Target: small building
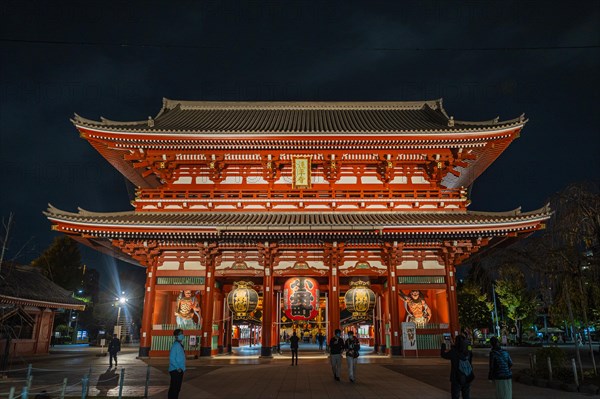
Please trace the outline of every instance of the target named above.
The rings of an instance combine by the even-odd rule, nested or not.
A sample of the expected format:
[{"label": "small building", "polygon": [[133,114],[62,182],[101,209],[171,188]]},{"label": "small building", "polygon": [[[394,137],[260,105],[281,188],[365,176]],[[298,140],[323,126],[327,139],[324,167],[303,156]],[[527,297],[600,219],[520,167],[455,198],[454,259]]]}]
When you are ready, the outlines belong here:
[{"label": "small building", "polygon": [[[71,292],[57,285],[47,278],[36,267],[17,265],[4,265],[0,271],[0,340],[0,356],[18,356],[48,353],[54,325],[54,317],[59,309],[84,311],[85,307],[83,302],[74,298]],[[9,351],[5,350],[8,341]]]}]

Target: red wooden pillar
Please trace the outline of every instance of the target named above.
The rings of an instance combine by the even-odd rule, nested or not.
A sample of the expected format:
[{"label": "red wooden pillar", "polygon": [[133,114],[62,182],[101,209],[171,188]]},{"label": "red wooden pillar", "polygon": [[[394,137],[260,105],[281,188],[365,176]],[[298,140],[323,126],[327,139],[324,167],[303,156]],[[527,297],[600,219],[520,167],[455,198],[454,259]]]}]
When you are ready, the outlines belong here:
[{"label": "red wooden pillar", "polygon": [[279,348],[280,326],[280,321],[278,318],[278,311],[280,304],[277,300],[278,296],[277,297],[277,292],[273,291],[271,295],[272,299],[272,305],[271,318],[272,322],[271,333],[271,347],[273,352],[277,352]]},{"label": "red wooden pillar", "polygon": [[390,338],[391,342],[390,354],[393,356],[401,355],[399,314],[398,303],[399,298],[397,290],[397,285],[396,268],[395,264],[390,264],[388,267],[388,296],[390,316],[390,332],[391,336]]},{"label": "red wooden pillar", "polygon": [[216,306],[216,312],[217,312],[215,317],[218,321],[218,343],[217,350],[219,354],[223,353],[224,347],[224,317],[225,319],[224,312],[224,296],[222,291],[217,294],[215,294],[216,298],[215,302]]},{"label": "red wooden pillar", "polygon": [[326,339],[330,339],[334,334],[335,329],[340,329],[340,319],[339,296],[339,279],[337,265],[332,265],[330,271],[329,277],[328,306],[328,314],[329,334],[331,336]]},{"label": "red wooden pillar", "polygon": [[450,262],[449,257],[446,257],[446,284],[447,288],[448,298],[450,330],[454,336],[458,335],[460,331],[460,327],[458,317],[458,305],[456,292],[455,275],[455,269],[454,265]]},{"label": "red wooden pillar", "polygon": [[[228,305],[225,308],[225,313],[223,317],[226,320],[225,325],[226,326],[225,333],[225,340],[224,344],[226,353],[232,353],[232,346],[233,322],[233,316]],[[229,292],[224,292],[224,302],[227,303]]]},{"label": "red wooden pillar", "polygon": [[139,357],[148,357],[150,353],[152,337],[152,323],[155,301],[155,289],[157,277],[156,277],[158,257],[154,257],[147,267],[147,278],[145,288],[145,292],[143,312],[141,327]]},{"label": "red wooden pillar", "polygon": [[381,318],[383,314],[381,307],[381,296],[378,290],[376,296],[374,312],[373,318],[374,340],[374,352],[379,354],[382,349],[382,347],[385,348],[385,344],[381,345],[384,341],[382,339],[382,334],[383,324]]},{"label": "red wooden pillar", "polygon": [[200,352],[200,356],[211,356],[212,346],[212,333],[214,298],[214,287],[215,283],[214,272],[214,256],[207,256],[206,269],[205,293],[203,297],[201,308],[202,312],[202,331]]},{"label": "red wooden pillar", "polygon": [[261,346],[261,357],[272,357],[272,345],[271,341],[272,331],[272,324],[273,316],[272,318],[273,302],[273,278],[271,271],[270,265],[266,265],[265,268],[263,282],[263,300],[262,323]]}]

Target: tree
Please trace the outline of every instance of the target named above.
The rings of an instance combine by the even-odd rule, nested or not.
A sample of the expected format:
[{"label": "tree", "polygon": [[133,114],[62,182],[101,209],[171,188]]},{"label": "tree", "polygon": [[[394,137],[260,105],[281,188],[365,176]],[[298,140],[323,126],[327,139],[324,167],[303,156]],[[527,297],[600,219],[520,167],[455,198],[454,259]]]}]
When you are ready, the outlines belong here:
[{"label": "tree", "polygon": [[81,256],[78,245],[76,242],[67,236],[62,235],[55,238],[52,244],[36,259],[30,264],[40,269],[45,276],[58,285],[68,290],[76,292],[81,288],[84,268],[82,264]]},{"label": "tree", "polygon": [[514,324],[516,330],[516,334],[519,345],[522,341],[522,332],[523,324],[532,321],[535,317],[540,304],[534,292],[528,288],[525,276],[521,269],[515,265],[507,264],[500,271],[500,278],[496,282],[495,288],[499,301],[506,311],[506,315]]},{"label": "tree", "polygon": [[[71,325],[74,323],[77,328],[87,329],[89,325],[93,323],[92,317],[93,313],[92,293],[84,290],[84,285],[85,267],[82,263],[82,259],[77,242],[65,235],[62,235],[55,238],[52,244],[36,259],[32,261],[31,265],[38,268],[44,275],[56,284],[67,290],[74,292],[74,296],[86,303],[86,310],[75,315],[71,312],[65,312],[56,318],[57,325],[61,322],[68,326],[70,332]],[[95,271],[91,273],[92,279],[98,275]],[[73,335],[72,339],[75,340],[76,331],[72,331]],[[93,289],[94,285],[93,281],[88,287]],[[72,317],[75,317],[75,323]]]},{"label": "tree", "polygon": [[[587,329],[590,325],[589,315],[599,314],[600,310],[600,240],[600,190],[597,184],[589,183],[577,183],[569,186],[564,190],[550,197],[550,204],[555,214],[542,236],[532,242],[531,248],[539,270],[543,271],[554,284],[555,295],[551,311],[554,319],[563,319],[568,318],[573,326],[583,325]],[[596,368],[591,341],[591,334],[588,334],[588,346],[595,373]],[[581,369],[582,367],[578,346],[576,344],[576,355]]]},{"label": "tree", "polygon": [[468,281],[458,285],[457,292],[459,319],[461,327],[470,329],[481,328],[490,324],[490,317],[493,304],[488,299],[487,295],[481,291],[481,287],[472,281]]}]

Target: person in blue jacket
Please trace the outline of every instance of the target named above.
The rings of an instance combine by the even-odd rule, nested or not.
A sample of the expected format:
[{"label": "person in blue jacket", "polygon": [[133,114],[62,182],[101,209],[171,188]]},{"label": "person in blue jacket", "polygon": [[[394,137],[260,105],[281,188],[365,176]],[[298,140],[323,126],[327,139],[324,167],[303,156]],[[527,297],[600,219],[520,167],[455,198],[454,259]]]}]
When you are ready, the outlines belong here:
[{"label": "person in blue jacket", "polygon": [[171,348],[169,358],[169,364],[170,384],[168,394],[168,399],[178,399],[181,388],[184,373],[186,369],[185,364],[186,359],[183,345],[184,335],[182,329],[175,329],[173,333],[175,340]]},{"label": "person in blue jacket", "polygon": [[490,339],[491,349],[489,359],[489,370],[488,379],[494,382],[496,391],[496,399],[512,399],[512,373],[511,369],[513,364],[509,353],[501,348],[498,340],[495,336]]}]

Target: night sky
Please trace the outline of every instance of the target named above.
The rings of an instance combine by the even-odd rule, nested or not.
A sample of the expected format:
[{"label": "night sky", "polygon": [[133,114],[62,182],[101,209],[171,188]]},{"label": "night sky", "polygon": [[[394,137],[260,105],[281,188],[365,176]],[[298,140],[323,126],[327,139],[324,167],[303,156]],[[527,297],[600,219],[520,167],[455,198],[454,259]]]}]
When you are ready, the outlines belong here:
[{"label": "night sky", "polygon": [[[91,119],[142,120],[159,112],[163,97],[186,100],[301,100],[372,101],[425,100],[443,97],[446,111],[459,120],[512,119],[524,112],[530,120],[521,135],[473,185],[471,210],[502,211],[522,206],[524,211],[540,208],[550,195],[574,181],[600,179],[600,127],[599,97],[600,79],[600,1],[549,2],[545,1],[413,1],[371,1],[352,5],[345,1],[321,2],[294,1],[242,2],[134,2],[93,2],[5,1],[1,2],[0,149],[3,176],[0,211],[5,220],[12,211],[15,219],[6,260],[13,258],[24,247],[16,260],[24,264],[37,256],[56,236],[42,212],[49,202],[63,210],[130,211],[131,189],[122,176],[83,139],[69,121],[74,112]],[[104,273],[115,261],[85,248],[84,262]]]}]

